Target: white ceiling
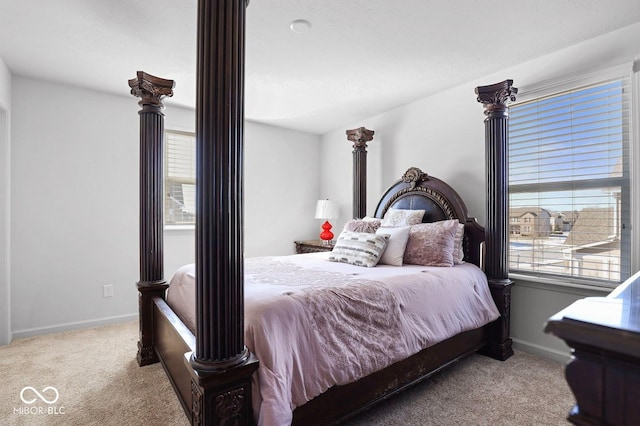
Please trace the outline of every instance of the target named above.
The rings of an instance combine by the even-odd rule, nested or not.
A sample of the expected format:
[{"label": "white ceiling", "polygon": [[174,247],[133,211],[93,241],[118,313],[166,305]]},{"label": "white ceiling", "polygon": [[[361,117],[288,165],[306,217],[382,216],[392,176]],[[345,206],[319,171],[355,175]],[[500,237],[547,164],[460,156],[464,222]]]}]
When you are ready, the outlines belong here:
[{"label": "white ceiling", "polygon": [[[246,80],[246,119],[320,134],[522,62],[640,21],[640,0],[631,0],[252,0],[247,11]],[[139,70],[176,81],[175,96],[166,102],[193,107],[195,103],[196,0],[0,0],[0,57],[14,74],[50,80],[125,95],[130,91],[127,82]],[[313,23],[309,33],[296,34],[288,26],[294,19],[305,19]]]}]

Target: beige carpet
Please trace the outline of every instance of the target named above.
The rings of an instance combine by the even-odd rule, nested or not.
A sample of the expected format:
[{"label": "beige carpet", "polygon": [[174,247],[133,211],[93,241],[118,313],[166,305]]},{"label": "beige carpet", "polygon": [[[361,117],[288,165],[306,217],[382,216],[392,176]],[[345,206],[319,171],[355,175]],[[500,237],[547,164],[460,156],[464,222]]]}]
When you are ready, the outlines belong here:
[{"label": "beige carpet", "polygon": [[[188,425],[186,417],[160,364],[139,368],[136,361],[138,332],[136,321],[123,324],[15,340],[8,346],[0,347],[0,368],[3,377],[0,387],[0,424],[5,425]],[[21,389],[30,386],[51,402],[55,397],[55,391],[40,392],[49,385],[57,389],[59,397],[57,403],[49,405],[40,400],[31,405],[24,404],[20,397]],[[40,406],[45,413],[20,414],[20,408],[31,410]],[[28,388],[22,395],[28,401],[38,396]],[[46,413],[49,407],[56,408],[64,413],[56,414]]]},{"label": "beige carpet", "polygon": [[[187,425],[187,420],[162,368],[157,364],[141,368],[136,365],[137,322],[15,340],[9,345],[0,347],[0,425]],[[565,417],[573,403],[573,398],[564,380],[560,364],[517,351],[515,356],[503,362],[476,355],[460,362],[436,376],[350,421],[349,426],[382,425],[567,425]]]},{"label": "beige carpet", "polygon": [[348,426],[383,425],[387,426],[408,425],[430,425],[447,426],[451,425],[524,426],[543,426],[570,425],[566,418],[575,401],[564,378],[564,367],[559,363],[516,350],[515,355],[503,362],[479,355],[473,355],[451,366],[409,390],[376,407],[350,422]]}]

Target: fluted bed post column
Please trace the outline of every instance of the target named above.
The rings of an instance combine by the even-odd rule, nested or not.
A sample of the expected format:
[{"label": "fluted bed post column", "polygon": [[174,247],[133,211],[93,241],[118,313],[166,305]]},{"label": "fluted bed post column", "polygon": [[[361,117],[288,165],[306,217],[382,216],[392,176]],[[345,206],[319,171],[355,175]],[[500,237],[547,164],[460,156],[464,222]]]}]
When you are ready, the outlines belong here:
[{"label": "fluted bed post column", "polygon": [[366,187],[367,179],[367,143],[373,139],[374,131],[366,129],[364,126],[359,128],[346,131],[347,139],[353,143],[353,218],[363,218],[366,214],[366,201],[367,191]]},{"label": "fluted bed post column", "polygon": [[247,3],[243,0],[199,0],[197,15],[196,181],[196,348],[189,361],[193,368],[192,387],[192,424],[248,424],[252,421],[250,379],[257,366],[257,361],[244,345],[243,204],[244,86],[245,17]]},{"label": "fluted bed post column", "polygon": [[152,322],[152,299],[157,296],[164,297],[164,292],[168,286],[164,278],[163,253],[163,147],[164,119],[162,98],[173,95],[174,81],[158,78],[138,70],[136,78],[129,80],[132,95],[142,99],[137,103],[143,108],[139,111],[140,121],[140,177],[139,188],[140,205],[139,216],[140,280],[137,284],[139,295],[139,335],[137,359],[140,366],[158,362],[153,343]]},{"label": "fluted bed post column", "polygon": [[485,140],[487,200],[486,214],[485,269],[495,302],[502,315],[493,325],[490,349],[491,355],[504,360],[513,354],[509,317],[512,280],[508,277],[509,266],[508,261],[509,251],[508,238],[509,220],[508,185],[508,101],[515,101],[516,88],[512,87],[513,80],[506,80],[500,83],[475,88],[477,100],[485,106]]}]

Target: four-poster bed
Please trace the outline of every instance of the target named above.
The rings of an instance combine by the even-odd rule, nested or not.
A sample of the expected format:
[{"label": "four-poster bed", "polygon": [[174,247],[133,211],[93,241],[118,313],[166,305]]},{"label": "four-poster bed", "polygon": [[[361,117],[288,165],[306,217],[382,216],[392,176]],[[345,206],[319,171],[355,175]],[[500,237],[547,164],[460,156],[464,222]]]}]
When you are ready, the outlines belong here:
[{"label": "four-poster bed", "polygon": [[[133,94],[141,98],[140,262],[141,278],[139,282],[140,332],[138,359],[140,366],[161,361],[192,424],[249,424],[253,423],[251,380],[260,363],[244,344],[243,179],[243,66],[245,1],[223,0],[217,2],[200,1],[198,9],[198,88],[196,110],[197,158],[197,203],[195,292],[195,335],[164,300],[168,283],[164,280],[162,240],[162,141],[163,126],[162,97],[172,95],[173,82],[138,72],[137,78],[128,81]],[[374,215],[382,218],[390,208],[425,210],[423,222],[434,222],[453,218],[464,225],[464,257],[466,262],[480,266],[482,255],[492,298],[499,312],[497,320],[476,328],[468,329],[351,383],[333,387],[293,410],[293,424],[326,424],[345,419],[379,401],[383,400],[468,354],[479,351],[502,361],[512,354],[509,332],[509,305],[511,281],[507,278],[506,242],[506,138],[507,102],[516,91],[509,80],[495,85],[476,88],[478,100],[485,105],[488,179],[487,196],[489,203],[486,231],[467,215],[467,209],[459,195],[445,183],[412,168],[382,196]],[[373,134],[361,131],[347,134],[354,143],[354,215],[361,216],[367,211],[364,203],[366,171],[366,141]]]}]

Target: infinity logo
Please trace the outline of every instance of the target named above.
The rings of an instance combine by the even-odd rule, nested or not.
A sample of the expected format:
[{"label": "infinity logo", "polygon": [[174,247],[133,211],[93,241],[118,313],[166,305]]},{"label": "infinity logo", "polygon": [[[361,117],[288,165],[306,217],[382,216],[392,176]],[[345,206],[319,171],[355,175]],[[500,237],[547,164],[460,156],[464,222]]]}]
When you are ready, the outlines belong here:
[{"label": "infinity logo", "polygon": [[[48,386],[42,389],[42,393],[46,393],[48,391],[53,391],[55,397],[51,400],[48,399],[35,389],[34,387],[28,386],[22,389],[20,393],[20,398],[24,404],[32,404],[36,402],[38,398],[47,404],[51,405],[55,403],[59,399],[59,395],[58,390],[54,387]],[[24,395],[27,390],[32,391],[38,397],[31,399],[25,399]]]}]

